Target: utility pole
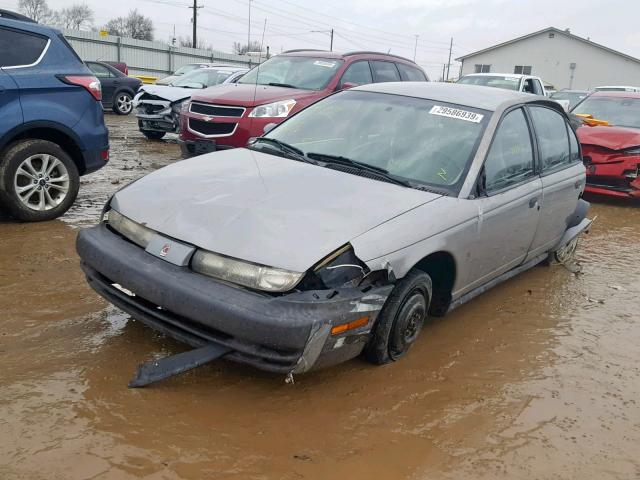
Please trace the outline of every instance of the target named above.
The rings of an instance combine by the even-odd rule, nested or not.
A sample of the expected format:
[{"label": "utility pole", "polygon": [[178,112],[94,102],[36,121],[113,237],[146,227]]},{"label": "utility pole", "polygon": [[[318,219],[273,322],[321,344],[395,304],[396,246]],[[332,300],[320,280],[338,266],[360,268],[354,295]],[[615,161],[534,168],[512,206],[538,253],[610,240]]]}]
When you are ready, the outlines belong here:
[{"label": "utility pole", "polygon": [[416,59],[417,47],[418,39],[419,35],[417,34],[415,34],[415,38],[414,53],[413,60],[415,64]]},{"label": "utility pole", "polygon": [[330,51],[333,51],[333,47],[334,33],[334,29],[332,28],[330,32]]},{"label": "utility pole", "polygon": [[447,64],[446,77],[446,81],[450,80],[449,79],[449,75],[451,60],[452,50],[453,38],[451,38],[449,53],[448,63]]},{"label": "utility pole", "polygon": [[250,50],[251,40],[251,1],[253,0],[249,0],[248,5],[249,10],[248,11],[248,32],[247,49],[246,54],[247,52],[247,55]]},{"label": "utility pole", "polygon": [[442,81],[445,82],[445,77],[446,65],[448,64],[443,64]]},{"label": "utility pole", "polygon": [[193,28],[192,41],[192,48],[197,48],[197,9],[202,8],[204,7],[201,5],[197,5],[197,0],[193,0],[193,6],[191,7],[187,7],[193,9],[192,24]]}]

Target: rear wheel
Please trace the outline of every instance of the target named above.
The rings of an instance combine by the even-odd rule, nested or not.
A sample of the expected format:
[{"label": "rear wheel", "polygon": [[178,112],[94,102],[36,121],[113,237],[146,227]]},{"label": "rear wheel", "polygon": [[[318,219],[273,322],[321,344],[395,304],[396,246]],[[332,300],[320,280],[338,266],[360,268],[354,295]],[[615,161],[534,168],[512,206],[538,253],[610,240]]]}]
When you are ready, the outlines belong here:
[{"label": "rear wheel", "polygon": [[432,282],[429,275],[419,270],[414,269],[398,282],[391,293],[377,319],[373,334],[364,352],[366,358],[373,363],[381,365],[397,360],[406,354],[421,332],[428,311],[432,293]]},{"label": "rear wheel", "polygon": [[126,92],[118,92],[115,97],[113,105],[113,110],[116,114],[123,115],[128,115],[132,111],[133,107],[133,99],[131,95]]},{"label": "rear wheel", "polygon": [[79,175],[77,167],[69,155],[56,144],[45,140],[26,140],[9,147],[0,158],[0,202],[5,210],[14,218],[25,221],[41,221],[54,219],[62,215],[71,207],[77,196],[79,188]]},{"label": "rear wheel", "polygon": [[579,236],[576,236],[575,238],[563,246],[559,248],[553,252],[553,260],[558,263],[562,264],[566,264],[574,260]]}]

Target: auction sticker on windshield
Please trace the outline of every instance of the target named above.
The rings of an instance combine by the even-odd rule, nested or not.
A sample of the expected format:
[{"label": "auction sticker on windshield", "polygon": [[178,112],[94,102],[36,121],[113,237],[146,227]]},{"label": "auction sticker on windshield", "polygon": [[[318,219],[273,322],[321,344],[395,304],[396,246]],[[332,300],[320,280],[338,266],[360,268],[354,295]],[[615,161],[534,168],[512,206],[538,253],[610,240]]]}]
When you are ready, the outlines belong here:
[{"label": "auction sticker on windshield", "polygon": [[436,105],[434,105],[430,111],[430,114],[459,119],[475,123],[479,123],[483,119],[484,115],[469,111],[453,108]]}]

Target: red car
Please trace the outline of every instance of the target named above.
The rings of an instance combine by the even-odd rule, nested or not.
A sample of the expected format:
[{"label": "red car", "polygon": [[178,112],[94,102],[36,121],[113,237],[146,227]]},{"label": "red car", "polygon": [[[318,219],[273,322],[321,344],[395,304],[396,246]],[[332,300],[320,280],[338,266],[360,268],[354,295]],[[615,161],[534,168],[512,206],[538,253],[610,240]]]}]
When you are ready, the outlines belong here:
[{"label": "red car", "polygon": [[287,117],[336,91],[367,83],[402,81],[428,81],[426,74],[414,62],[394,55],[371,52],[353,52],[344,54],[309,50],[292,50],[273,57],[247,73],[235,84],[216,86],[194,94],[189,102],[182,105],[180,143],[184,158],[217,150],[246,146],[250,139],[262,135],[267,125],[281,122]]},{"label": "red car", "polygon": [[[584,191],[608,196],[640,199],[640,93],[607,91],[594,93],[575,107],[571,113],[590,116],[585,120],[587,124],[576,130],[582,147],[583,158],[587,169],[587,183]],[[593,122],[597,125],[587,125]]]}]

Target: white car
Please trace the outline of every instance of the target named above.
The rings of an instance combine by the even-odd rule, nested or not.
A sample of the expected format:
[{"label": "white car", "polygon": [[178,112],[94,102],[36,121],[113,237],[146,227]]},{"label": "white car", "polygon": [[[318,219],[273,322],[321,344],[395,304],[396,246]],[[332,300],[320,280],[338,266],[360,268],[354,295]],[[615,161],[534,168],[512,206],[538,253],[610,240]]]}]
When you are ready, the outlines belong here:
[{"label": "white car", "polygon": [[595,88],[595,91],[612,91],[633,92],[640,92],[640,87],[626,86],[600,86]]},{"label": "white car", "polygon": [[544,96],[547,96],[543,81],[540,77],[529,75],[497,73],[479,73],[466,75],[460,78],[456,83],[465,84],[494,87],[499,88]]},{"label": "white car", "polygon": [[181,77],[169,86],[159,85],[145,85],[141,87],[134,99],[134,105],[140,131],[149,139],[160,139],[167,133],[180,133],[179,117],[183,102],[189,99],[195,89],[197,90],[223,84],[235,83],[247,72],[249,68],[229,65],[207,68],[201,68],[193,71]]}]

